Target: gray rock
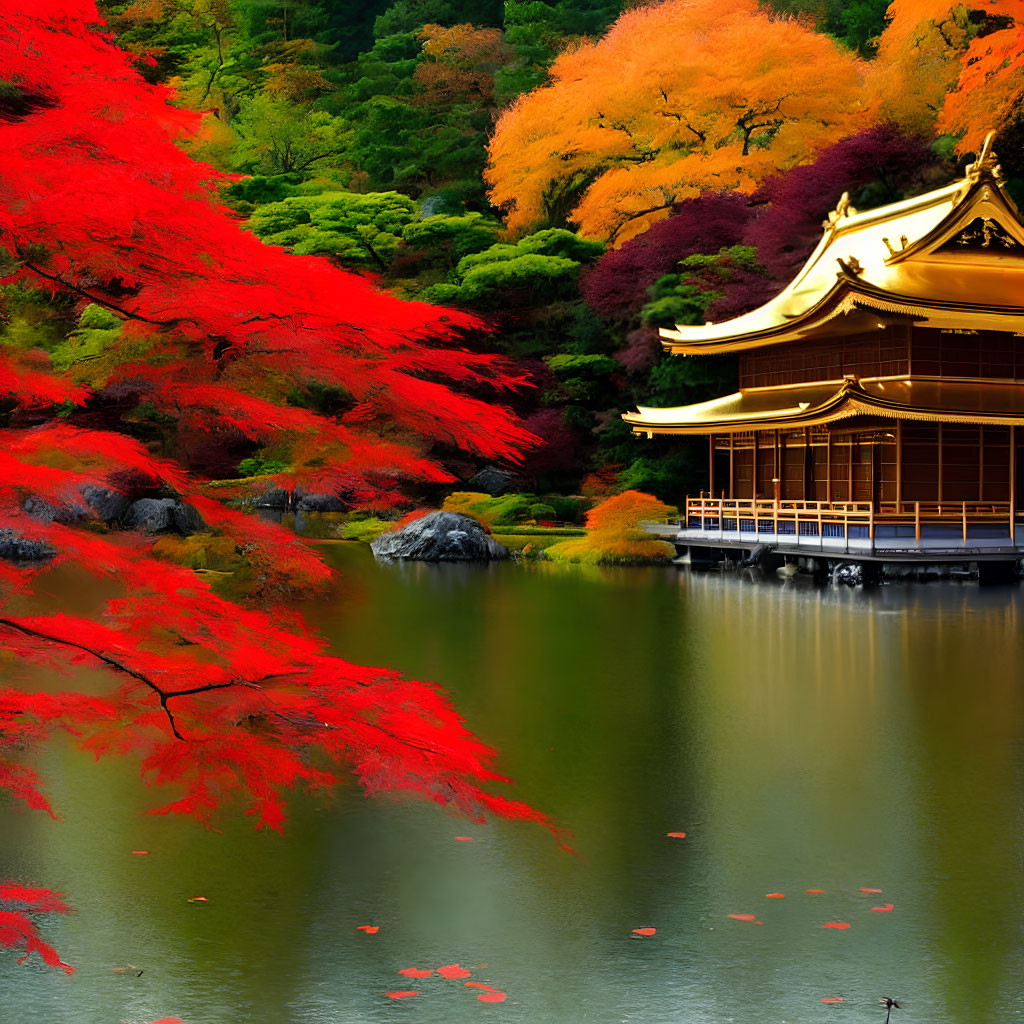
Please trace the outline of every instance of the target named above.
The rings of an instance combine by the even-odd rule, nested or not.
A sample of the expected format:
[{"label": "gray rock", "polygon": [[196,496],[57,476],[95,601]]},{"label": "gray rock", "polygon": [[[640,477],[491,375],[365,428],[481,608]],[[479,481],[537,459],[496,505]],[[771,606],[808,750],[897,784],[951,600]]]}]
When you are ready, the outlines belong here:
[{"label": "gray rock", "polygon": [[336,496],[327,494],[304,494],[296,499],[296,512],[341,512],[347,509],[346,504]]},{"label": "gray rock", "polygon": [[72,503],[55,505],[41,498],[34,496],[24,500],[23,508],[27,515],[38,522],[47,523],[56,523],[64,525],[75,523],[87,517],[84,509]]},{"label": "gray rock", "polygon": [[487,465],[472,476],[468,482],[469,487],[495,496],[515,490],[520,481],[516,474],[510,471],[494,465]]},{"label": "gray rock", "polygon": [[291,496],[290,492],[282,488],[274,488],[261,495],[258,495],[252,499],[252,505],[258,508],[269,508],[285,510],[289,507]]},{"label": "gray rock", "polygon": [[131,504],[131,499],[119,491],[91,484],[85,484],[80,487],[79,491],[85,501],[97,518],[106,523],[114,522],[121,519]]},{"label": "gray rock", "polygon": [[196,510],[178,499],[166,498],[143,498],[132,502],[123,518],[126,528],[143,530],[147,533],[177,533],[184,536],[188,536],[205,528],[205,524]]},{"label": "gray rock", "polygon": [[487,534],[479,523],[466,515],[445,511],[436,511],[417,519],[400,530],[384,533],[370,546],[376,556],[385,559],[401,559],[425,561],[483,561],[508,559],[509,551]]},{"label": "gray rock", "polygon": [[16,562],[32,562],[45,561],[53,558],[57,551],[45,542],[22,537],[10,529],[0,529],[0,559]]},{"label": "gray rock", "polygon": [[848,586],[858,586],[864,584],[864,574],[863,567],[857,563],[840,563],[834,568],[833,575],[833,583],[842,583]]}]

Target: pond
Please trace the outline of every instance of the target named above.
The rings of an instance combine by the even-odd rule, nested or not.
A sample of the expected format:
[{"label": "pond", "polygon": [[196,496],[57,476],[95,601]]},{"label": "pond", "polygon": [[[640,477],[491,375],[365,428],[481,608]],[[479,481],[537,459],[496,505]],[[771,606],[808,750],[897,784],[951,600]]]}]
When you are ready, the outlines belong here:
[{"label": "pond", "polygon": [[[884,1021],[878,997],[892,995],[905,1005],[892,1019],[936,1023],[1024,1020],[1024,645],[1021,592],[966,584],[892,585],[866,591],[696,574],[674,568],[598,571],[537,564],[477,566],[377,565],[363,546],[324,546],[344,576],[335,598],[304,609],[345,658],[393,666],[448,687],[472,729],[501,751],[500,768],[517,781],[513,794],[544,810],[574,834],[569,854],[538,827],[500,822],[474,826],[431,805],[366,799],[353,787],[328,806],[298,799],[285,836],[254,834],[250,822],[224,819],[220,831],[140,813],[155,800],[122,763],[99,763],[58,745],[40,757],[61,822],[7,808],[0,810],[0,874],[66,891],[76,913],[42,922],[45,936],[77,970],[75,976],[0,956],[1,1019],[34,1024],[138,1024],[171,1014],[191,1024],[340,1024],[351,1022],[627,1022],[696,1024]],[[490,1006],[460,979],[407,979],[397,971],[457,963],[508,998]],[[111,971],[128,962],[144,970],[137,979]],[[385,996],[396,989],[420,992],[400,1001]]]}]

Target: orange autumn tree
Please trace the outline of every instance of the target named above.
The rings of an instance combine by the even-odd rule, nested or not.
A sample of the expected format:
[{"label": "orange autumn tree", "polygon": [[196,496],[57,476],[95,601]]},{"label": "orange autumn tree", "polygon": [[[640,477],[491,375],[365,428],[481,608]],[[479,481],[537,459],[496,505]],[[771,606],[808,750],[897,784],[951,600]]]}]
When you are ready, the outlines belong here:
[{"label": "orange autumn tree", "polygon": [[472,100],[489,104],[493,101],[495,69],[508,62],[512,55],[511,49],[504,44],[501,31],[494,28],[478,28],[470,24],[460,24],[449,27],[429,23],[421,29],[417,37],[423,41],[423,59],[413,77],[423,90],[423,101],[432,106],[444,106],[461,101]]},{"label": "orange autumn tree", "polygon": [[962,136],[958,148],[964,152],[979,151],[988,130],[999,130],[1017,118],[1024,93],[1024,0],[969,0],[967,5],[976,11],[983,10],[986,16],[985,26],[975,37],[961,59],[959,76],[955,88],[947,94],[938,122],[941,130]]},{"label": "orange autumn tree", "polygon": [[586,517],[587,535],[558,543],[546,550],[547,556],[555,561],[590,564],[623,565],[670,561],[676,554],[672,544],[656,539],[640,527],[643,522],[663,522],[678,515],[677,509],[662,502],[653,495],[634,490],[628,490],[604,500],[589,511]]},{"label": "orange autumn tree", "polygon": [[969,9],[971,5],[949,0],[892,0],[887,13],[887,25],[881,36],[877,56],[870,66],[866,87],[870,111],[877,119],[895,123],[908,130],[928,134],[933,132],[947,92],[955,85],[963,56],[977,30]]},{"label": "orange autumn tree", "polygon": [[1003,128],[1015,118],[1024,94],[1024,0],[893,0],[888,11],[888,21],[868,81],[871,109],[876,116],[916,131],[936,131],[960,136],[958,149],[963,152],[978,151],[987,131]]},{"label": "orange autumn tree", "polygon": [[860,85],[864,64],[831,40],[790,19],[770,15],[751,0],[722,5],[716,0],[670,0],[660,5],[634,9],[622,15],[602,40],[582,43],[560,55],[550,69],[551,83],[520,98],[501,117],[491,144],[486,174],[493,202],[507,210],[509,229],[519,232],[572,220],[583,235],[621,243],[668,214],[674,203],[710,188],[752,191],[765,176],[798,162],[865,125]]}]

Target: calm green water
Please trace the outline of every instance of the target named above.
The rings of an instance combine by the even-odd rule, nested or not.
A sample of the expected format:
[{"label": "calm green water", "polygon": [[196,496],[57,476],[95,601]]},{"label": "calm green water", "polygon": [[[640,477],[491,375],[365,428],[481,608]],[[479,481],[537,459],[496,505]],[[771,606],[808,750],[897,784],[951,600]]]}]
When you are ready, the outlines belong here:
[{"label": "calm green water", "polygon": [[[287,836],[254,835],[244,822],[225,822],[221,833],[139,813],[153,799],[121,764],[96,764],[61,747],[47,753],[42,766],[64,821],[0,810],[0,873],[67,891],[77,913],[45,924],[46,936],[78,970],[74,978],[0,955],[0,1021],[33,1024],[137,1024],[170,1014],[193,1024],[317,1024],[359,1022],[758,1022],[883,1021],[876,998],[891,993],[907,1006],[896,1024],[1024,1021],[1024,647],[1021,592],[952,584],[884,587],[871,593],[752,582],[669,569],[598,572],[535,567],[376,566],[364,548],[336,544],[328,552],[346,574],[336,599],[306,611],[352,660],[391,665],[449,686],[472,728],[497,747],[519,794],[573,831],[576,856],[565,854],[538,828],[500,823],[474,827],[423,804],[392,804],[344,791],[331,808],[299,802]],[[397,970],[457,962],[509,996],[505,1004],[486,1005],[458,981],[404,979]],[[110,972],[126,962],[145,970],[131,981]],[[392,1002],[385,991],[416,988],[420,996]],[[656,927],[650,939],[631,936],[636,927]],[[754,912],[762,926],[728,918]],[[821,929],[830,920],[848,922],[849,930]]]}]

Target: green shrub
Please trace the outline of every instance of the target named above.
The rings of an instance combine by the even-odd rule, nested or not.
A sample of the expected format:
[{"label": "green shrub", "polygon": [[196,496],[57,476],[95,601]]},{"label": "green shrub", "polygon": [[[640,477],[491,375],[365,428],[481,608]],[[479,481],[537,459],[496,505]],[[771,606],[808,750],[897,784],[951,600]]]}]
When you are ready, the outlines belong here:
[{"label": "green shrub", "polygon": [[392,521],[388,521],[373,517],[354,519],[343,524],[340,531],[340,539],[358,541],[364,543],[371,543],[384,531],[394,528],[396,524]]},{"label": "green shrub", "polygon": [[530,494],[512,494],[493,496],[478,492],[454,492],[445,499],[442,509],[464,514],[476,519],[488,528],[511,525],[531,518],[530,509],[531,505],[537,502],[537,496]]},{"label": "green shrub", "polygon": [[553,520],[556,516],[556,511],[554,507],[546,503],[540,502],[531,505],[529,509],[531,518],[535,520]]},{"label": "green shrub", "polygon": [[284,472],[288,469],[288,465],[276,459],[267,459],[261,456],[255,456],[242,460],[238,466],[239,477],[251,477],[277,474]]}]

